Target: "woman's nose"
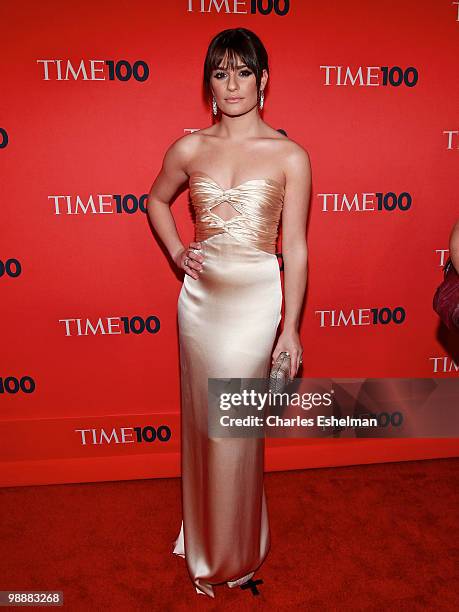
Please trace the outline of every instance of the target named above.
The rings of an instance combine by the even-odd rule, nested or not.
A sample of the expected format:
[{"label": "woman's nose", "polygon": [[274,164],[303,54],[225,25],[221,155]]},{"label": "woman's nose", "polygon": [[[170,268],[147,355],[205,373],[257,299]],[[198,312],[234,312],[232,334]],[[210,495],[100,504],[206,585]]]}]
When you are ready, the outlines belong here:
[{"label": "woman's nose", "polygon": [[228,82],[228,88],[232,90],[237,89],[238,85],[237,84],[236,76],[230,74]]}]

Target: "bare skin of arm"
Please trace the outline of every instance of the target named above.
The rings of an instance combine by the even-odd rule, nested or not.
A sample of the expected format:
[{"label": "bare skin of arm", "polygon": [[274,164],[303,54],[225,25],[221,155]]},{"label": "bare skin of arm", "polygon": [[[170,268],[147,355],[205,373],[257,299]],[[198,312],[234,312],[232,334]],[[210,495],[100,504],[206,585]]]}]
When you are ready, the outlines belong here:
[{"label": "bare skin of arm", "polygon": [[453,228],[451,232],[449,244],[450,255],[452,263],[457,272],[459,273],[459,218]]},{"label": "bare skin of arm", "polygon": [[307,266],[308,252],[306,240],[306,224],[311,188],[311,167],[308,153],[301,147],[296,144],[293,150],[284,160],[286,179],[286,186],[282,218],[282,251],[284,263],[284,284],[285,306],[283,329],[273,354],[273,364],[281,351],[289,351],[291,358],[290,378],[294,377],[298,370],[302,349],[299,335],[300,313],[304,298],[307,280]]},{"label": "bare skin of arm", "polygon": [[[188,176],[184,169],[189,158],[192,153],[195,145],[193,137],[187,136],[179,139],[172,144],[166,152],[161,170],[150,189],[147,206],[147,211],[151,222],[168,251],[171,258],[177,266],[194,278],[198,279],[198,272],[202,270],[201,263],[205,260],[199,253],[187,252],[188,248],[182,243],[177,231],[176,224],[170,209],[170,205],[172,198],[179,188],[188,180]],[[200,243],[191,242],[188,247],[201,249]],[[189,259],[188,265],[184,266],[186,255]]]}]

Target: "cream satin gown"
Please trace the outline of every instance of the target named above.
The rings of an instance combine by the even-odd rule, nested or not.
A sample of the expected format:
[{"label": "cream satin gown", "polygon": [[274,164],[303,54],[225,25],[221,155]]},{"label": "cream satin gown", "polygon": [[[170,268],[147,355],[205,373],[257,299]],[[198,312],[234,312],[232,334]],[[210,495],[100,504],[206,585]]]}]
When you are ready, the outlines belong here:
[{"label": "cream satin gown", "polygon": [[208,378],[261,378],[269,375],[274,340],[281,319],[282,295],[279,264],[276,255],[276,242],[285,188],[273,179],[255,178],[230,189],[222,189],[209,175],[195,171],[190,177],[190,195],[196,214],[195,241],[200,242],[205,262],[199,280],[186,274],[178,300],[178,312],[181,382],[181,432],[182,522],[179,534],[174,542],[173,553],[185,558],[189,573],[198,593],[215,597],[213,585],[226,582],[231,588],[250,580],[265,559],[270,545],[269,523],[264,486],[264,438],[209,438],[207,426]]}]

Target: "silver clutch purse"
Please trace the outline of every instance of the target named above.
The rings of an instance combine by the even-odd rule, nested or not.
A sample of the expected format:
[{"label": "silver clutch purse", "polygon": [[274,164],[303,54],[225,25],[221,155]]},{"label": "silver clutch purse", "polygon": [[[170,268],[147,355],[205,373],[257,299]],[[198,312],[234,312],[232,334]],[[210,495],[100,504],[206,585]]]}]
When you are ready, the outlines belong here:
[{"label": "silver clutch purse", "polygon": [[290,355],[286,352],[281,352],[277,358],[271,369],[269,379],[269,392],[281,393],[285,387],[290,381],[290,374],[291,360]]}]

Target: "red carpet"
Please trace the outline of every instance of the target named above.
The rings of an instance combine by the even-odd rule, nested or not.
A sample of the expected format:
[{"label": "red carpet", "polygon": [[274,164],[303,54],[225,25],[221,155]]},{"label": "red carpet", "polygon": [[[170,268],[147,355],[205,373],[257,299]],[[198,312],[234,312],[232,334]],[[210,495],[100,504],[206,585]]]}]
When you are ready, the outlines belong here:
[{"label": "red carpet", "polygon": [[317,611],[370,610],[456,610],[459,595],[458,572],[458,458],[271,473],[265,475],[272,539],[270,554],[254,577],[263,579],[259,597],[239,588],[217,587],[215,600],[196,593],[187,573],[184,559],[172,554],[172,542],[178,532],[181,518],[179,479],[170,479],[8,488],[0,489],[2,555],[1,559],[0,590],[63,590],[66,610],[103,610],[114,611],[207,609],[228,610],[270,609],[283,610],[294,608]]}]

